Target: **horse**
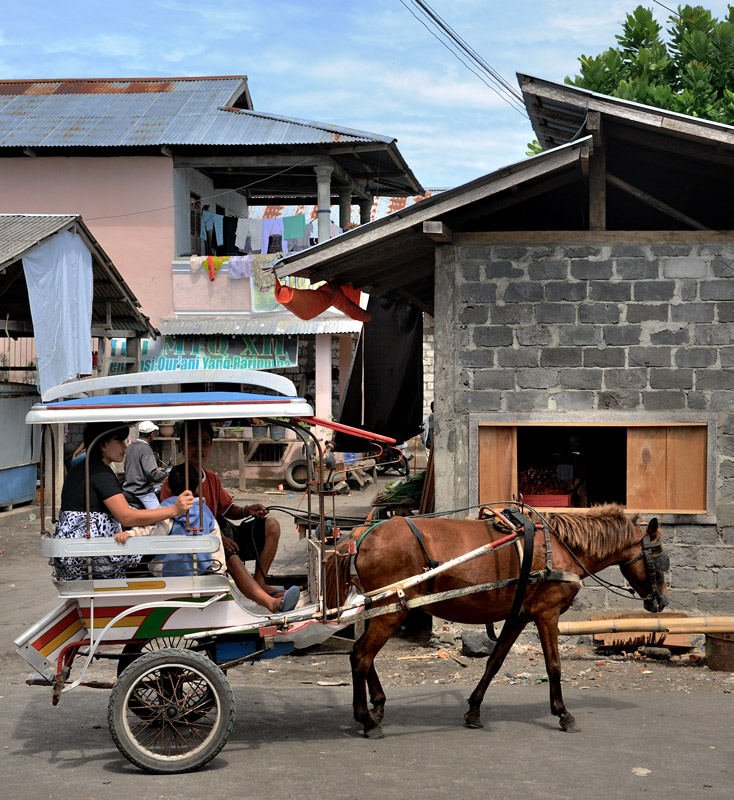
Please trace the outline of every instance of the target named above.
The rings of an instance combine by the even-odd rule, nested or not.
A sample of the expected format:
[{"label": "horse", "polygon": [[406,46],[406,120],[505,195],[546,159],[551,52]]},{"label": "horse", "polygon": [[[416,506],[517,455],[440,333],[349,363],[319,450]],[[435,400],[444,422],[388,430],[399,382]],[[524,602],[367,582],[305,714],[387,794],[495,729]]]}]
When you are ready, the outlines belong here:
[{"label": "horse", "polygon": [[[647,611],[659,612],[669,603],[663,572],[669,570],[669,560],[662,550],[662,534],[654,517],[643,531],[638,515],[627,517],[621,505],[611,504],[589,508],[585,513],[550,513],[542,517],[526,509],[525,523],[544,534],[533,536],[531,581],[515,604],[516,585],[504,585],[423,605],[431,615],[453,622],[487,625],[505,619],[505,626],[488,659],[483,676],[470,696],[464,724],[471,728],[481,728],[480,709],[487,688],[526,624],[535,622],[542,646],[549,681],[551,710],[566,733],[581,730],[565,706],[561,689],[561,669],[558,645],[558,617],[567,610],[580,589],[582,579],[617,564],[626,580],[643,599]],[[365,595],[425,571],[430,565],[443,564],[509,533],[491,520],[464,520],[433,518],[405,518],[396,516],[368,528],[357,528],[327,556],[325,566],[327,606],[344,605],[351,582]],[[517,583],[523,559],[518,546],[507,546],[436,574],[428,582],[404,588],[404,602],[387,613],[367,619],[364,633],[355,643],[350,657],[353,688],[353,713],[367,738],[383,738],[382,726],[386,697],[373,663],[377,654],[406,617],[408,600],[491,583]],[[357,547],[354,563],[358,577],[350,579],[350,554]],[[395,602],[395,596],[375,600],[374,609]],[[368,709],[366,687],[373,707]]]}]

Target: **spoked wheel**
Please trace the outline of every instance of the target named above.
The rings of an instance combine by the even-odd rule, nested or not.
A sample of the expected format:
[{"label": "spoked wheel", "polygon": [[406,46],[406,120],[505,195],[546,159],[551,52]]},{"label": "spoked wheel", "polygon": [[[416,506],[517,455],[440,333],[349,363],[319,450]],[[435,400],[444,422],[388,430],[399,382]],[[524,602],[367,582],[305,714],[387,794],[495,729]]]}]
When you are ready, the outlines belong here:
[{"label": "spoked wheel", "polygon": [[206,764],[220,752],[230,735],[234,724],[235,706],[233,693],[222,671],[206,657],[196,652],[178,649],[163,649],[142,655],[131,663],[119,677],[112,691],[108,708],[108,723],[111,735],[120,752],[131,762],[145,771],[155,773],[174,773],[192,771]]},{"label": "spoked wheel", "polygon": [[146,653],[159,651],[166,648],[185,649],[191,648],[195,643],[194,641],[185,639],[181,636],[176,636],[172,637],[163,637],[151,639],[144,639],[131,641],[125,644],[118,662],[117,669],[118,678],[126,668],[135,660]]}]

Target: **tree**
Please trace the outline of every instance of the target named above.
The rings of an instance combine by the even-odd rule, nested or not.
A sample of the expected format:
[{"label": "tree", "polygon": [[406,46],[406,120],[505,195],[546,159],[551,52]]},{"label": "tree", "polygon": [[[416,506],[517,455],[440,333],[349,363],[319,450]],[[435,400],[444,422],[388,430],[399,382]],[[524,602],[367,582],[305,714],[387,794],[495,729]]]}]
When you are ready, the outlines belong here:
[{"label": "tree", "polygon": [[734,93],[728,88],[734,77],[734,8],[729,4],[727,18],[722,21],[715,19],[709,11],[700,6],[678,6],[678,13],[668,16],[667,43],[661,37],[662,26],[655,21],[652,10],[639,6],[622,23],[622,34],[616,36],[618,47],[607,50],[595,57],[580,56],[580,75],[565,79],[565,83],[623,99],[729,124],[734,124]]},{"label": "tree", "polygon": [[[734,81],[734,6],[728,5],[728,17],[720,22],[703,6],[678,6],[678,13],[668,16],[667,42],[661,37],[662,26],[655,21],[652,9],[639,6],[622,22],[622,34],[615,36],[618,45],[596,56],[579,56],[580,75],[565,78],[565,83],[599,93],[727,124],[734,124],[734,93],[728,88]],[[538,141],[528,144],[530,156],[539,151]]]}]

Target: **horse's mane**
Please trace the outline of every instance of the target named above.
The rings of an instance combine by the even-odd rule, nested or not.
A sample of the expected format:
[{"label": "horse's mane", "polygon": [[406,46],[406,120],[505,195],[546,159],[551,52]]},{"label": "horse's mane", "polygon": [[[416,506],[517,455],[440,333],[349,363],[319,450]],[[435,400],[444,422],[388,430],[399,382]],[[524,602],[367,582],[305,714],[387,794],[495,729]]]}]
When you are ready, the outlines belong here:
[{"label": "horse's mane", "polygon": [[550,529],[554,533],[571,548],[577,549],[593,558],[603,559],[618,552],[635,541],[636,528],[639,516],[627,517],[623,506],[616,504],[608,504],[591,507],[585,514],[548,514]]}]

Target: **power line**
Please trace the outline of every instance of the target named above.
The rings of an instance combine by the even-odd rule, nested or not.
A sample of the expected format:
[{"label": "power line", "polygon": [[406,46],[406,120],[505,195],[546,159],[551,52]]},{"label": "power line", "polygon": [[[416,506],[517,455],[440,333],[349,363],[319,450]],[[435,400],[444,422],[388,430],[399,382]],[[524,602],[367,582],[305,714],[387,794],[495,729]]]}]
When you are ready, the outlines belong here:
[{"label": "power line", "polygon": [[[418,0],[414,0],[415,4],[437,29],[437,31],[432,30],[426,22],[417,15],[405,0],[399,1],[411,14],[418,21],[462,64],[505,102],[525,117],[527,114],[520,94],[512,90],[508,83],[473,51],[430,7],[424,8],[422,3]],[[475,70],[459,53],[464,52],[496,85],[489,82],[481,73]]]},{"label": "power line", "polygon": [[[200,202],[207,202],[229,194],[233,192],[238,192],[249,188],[264,181],[274,178],[308,162],[313,160],[316,156],[311,156],[280,171],[266,176],[250,183],[211,195],[200,198]],[[180,207],[189,206],[189,202],[174,204],[162,207],[113,215],[94,217],[85,217],[85,222],[101,220],[122,218],[168,210]]]},{"label": "power line", "polygon": [[728,41],[719,36],[716,32],[708,30],[691,19],[684,16],[677,11],[667,6],[659,0],[653,0],[651,1],[667,11],[673,16],[683,21],[688,23],[704,33],[709,37],[712,36],[724,45],[731,47],[731,42]]},{"label": "power line", "polygon": [[518,90],[504,79],[500,73],[495,70],[455,31],[451,28],[425,0],[412,0],[418,5],[453,39],[464,52],[499,84],[511,96],[515,98],[522,104],[524,99]]}]

